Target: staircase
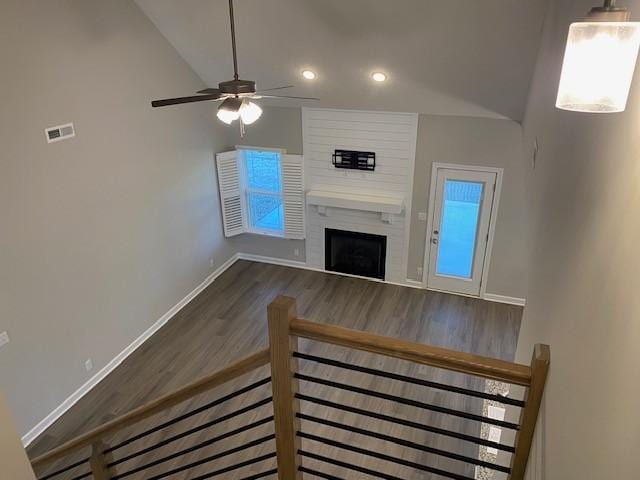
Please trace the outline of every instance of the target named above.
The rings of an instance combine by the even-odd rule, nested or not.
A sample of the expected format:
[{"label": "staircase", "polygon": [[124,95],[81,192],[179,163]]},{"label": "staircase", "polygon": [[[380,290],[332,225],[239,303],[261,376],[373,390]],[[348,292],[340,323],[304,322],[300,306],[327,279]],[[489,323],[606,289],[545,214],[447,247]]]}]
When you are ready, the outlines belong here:
[{"label": "staircase", "polygon": [[[475,468],[482,468],[512,480],[523,480],[550,362],[550,351],[547,345],[536,345],[529,366],[298,319],[295,299],[280,296],[268,306],[269,347],[167,395],[150,402],[77,437],[32,460],[32,465],[41,480],[79,480],[91,477],[96,480],[184,478],[199,480],[214,478],[239,478],[246,480],[273,478],[288,480],[307,478],[335,479],[372,477],[393,480],[432,478],[473,480]],[[329,344],[344,350],[347,359],[368,355],[401,360],[406,367],[402,372],[311,354],[308,348],[300,348],[300,342]],[[173,415],[173,407],[254,373],[269,365],[270,374],[184,413]],[[444,378],[473,377],[477,386],[489,379],[507,384],[521,395],[502,395],[441,380],[406,374],[417,369],[453,373]],[[479,434],[481,424],[512,432],[513,442],[493,441]],[[502,405],[515,420],[497,419],[482,413],[485,402]],[[209,412],[232,401],[242,406],[223,415],[213,416]],[[433,393],[427,402],[424,395],[402,395],[409,386]],[[490,462],[477,454],[480,447],[500,452]],[[224,432],[212,437],[206,431],[217,425],[226,426]],[[367,379],[375,388],[363,387],[357,379]],[[224,425],[240,419],[244,422],[231,428]],[[454,398],[439,404],[431,398]],[[312,373],[301,367],[302,362],[313,367]],[[263,389],[267,396],[254,400]],[[205,449],[220,446],[214,454]],[[163,421],[146,424],[160,417]]]}]

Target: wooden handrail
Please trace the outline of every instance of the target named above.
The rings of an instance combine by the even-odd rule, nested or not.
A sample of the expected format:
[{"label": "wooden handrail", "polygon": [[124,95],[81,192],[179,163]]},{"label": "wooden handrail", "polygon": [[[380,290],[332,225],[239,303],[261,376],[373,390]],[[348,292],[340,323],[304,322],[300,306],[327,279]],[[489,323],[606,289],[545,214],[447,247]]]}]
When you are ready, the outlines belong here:
[{"label": "wooden handrail", "polygon": [[299,401],[296,397],[299,387],[299,381],[293,376],[298,370],[298,360],[292,355],[297,349],[298,339],[290,334],[290,324],[292,319],[296,318],[296,301],[292,298],[280,296],[268,306],[268,316],[269,340],[271,352],[271,362],[274,422],[276,442],[278,477],[282,479],[293,480],[302,480],[302,473],[299,469],[301,463],[298,451],[301,449],[301,441],[297,433],[300,429],[300,421],[295,415],[300,412]]},{"label": "wooden handrail", "polygon": [[290,330],[293,335],[309,339],[384,355],[467,374],[523,386],[529,386],[531,381],[531,368],[528,366],[477,355],[405,341],[331,325],[320,324],[296,318],[292,320]]},{"label": "wooden handrail", "polygon": [[76,450],[93,444],[104,437],[117,431],[130,426],[142,420],[225,383],[235,378],[252,371],[271,362],[269,348],[264,349],[212,374],[206,376],[173,392],[152,401],[73,439],[32,460],[31,464],[35,467],[47,462],[61,458]]},{"label": "wooden handrail", "polygon": [[92,444],[92,450],[89,462],[94,480],[111,480],[108,464],[112,460],[111,455],[106,455],[103,453],[106,449],[106,445],[102,441],[98,440]]},{"label": "wooden handrail", "polygon": [[525,475],[538,417],[541,405],[550,364],[550,350],[549,346],[539,344],[535,346],[531,363],[532,375],[532,380],[525,397],[526,401],[526,406],[521,411],[519,423],[521,427],[516,436],[515,443],[516,451],[512,458],[511,465],[511,480],[523,480]]}]

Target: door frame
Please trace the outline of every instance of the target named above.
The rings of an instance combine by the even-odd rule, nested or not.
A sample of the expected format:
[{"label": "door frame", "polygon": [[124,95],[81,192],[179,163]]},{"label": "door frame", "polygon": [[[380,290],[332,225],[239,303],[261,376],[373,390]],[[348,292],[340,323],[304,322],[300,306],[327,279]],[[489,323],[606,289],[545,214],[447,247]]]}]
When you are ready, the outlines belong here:
[{"label": "door frame", "polygon": [[480,283],[480,292],[478,296],[454,292],[445,292],[447,293],[478,298],[483,298],[486,293],[486,287],[492,253],[497,218],[501,194],[504,168],[467,165],[433,162],[432,165],[427,214],[427,222],[423,263],[423,269],[422,284],[423,288],[431,290],[440,291],[440,290],[427,287],[429,276],[429,261],[433,244],[430,242],[431,237],[430,233],[433,227],[433,218],[435,206],[435,198],[437,186],[437,177],[438,169],[456,170],[482,172],[496,173],[496,186],[493,201],[492,209],[490,215],[487,244]]}]

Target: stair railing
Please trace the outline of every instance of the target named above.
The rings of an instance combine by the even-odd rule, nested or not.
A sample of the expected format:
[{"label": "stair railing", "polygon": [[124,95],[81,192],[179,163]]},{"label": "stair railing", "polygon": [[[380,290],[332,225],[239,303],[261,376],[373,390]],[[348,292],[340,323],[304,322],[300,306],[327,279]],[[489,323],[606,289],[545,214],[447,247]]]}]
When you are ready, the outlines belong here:
[{"label": "stair railing", "polygon": [[[271,382],[269,377],[257,381],[199,407],[149,428],[111,446],[105,444],[104,439],[159,413],[167,412],[175,406],[251,372],[269,363],[269,349],[264,349],[225,368],[150,402],[69,441],[32,460],[31,464],[35,471],[40,471],[47,465],[75,454],[81,458],[40,475],[37,480],[59,479],[65,477],[78,480],[92,477],[96,480],[115,480],[128,477],[161,465],[218,442],[273,421],[273,417],[269,416],[183,449],[178,449],[172,453],[135,467],[122,470],[120,466],[217,425],[246,413],[255,411],[265,405],[271,404],[272,400],[270,396],[225,415],[212,419],[129,453],[116,459],[115,454],[121,450],[168,428],[208,411],[224,403],[252,392]],[[173,467],[168,470],[147,478],[159,479],[198,467],[212,461],[274,441],[272,435],[267,435],[215,455]],[[254,456],[250,460],[202,475],[200,480],[213,477],[275,457],[275,451],[266,454]],[[276,470],[264,472],[264,476],[275,474]],[[90,454],[81,455],[89,447]]]},{"label": "stair railing", "polygon": [[[456,480],[472,480],[468,476],[320,435],[302,428],[301,420],[308,425],[319,425],[379,440],[408,449],[504,473],[511,480],[523,480],[530,452],[550,362],[550,351],[547,345],[536,345],[530,366],[391,338],[345,328],[312,322],[297,318],[295,299],[279,296],[268,307],[269,347],[234,364],[106,423],[32,460],[33,469],[39,470],[91,448],[90,454],[47,472],[38,480],[61,479],[63,474],[72,474],[74,480],[92,477],[97,480],[119,480],[176,461],[200,449],[261,426],[273,424],[274,433],[265,435],[219,453],[181,464],[146,478],[156,480],[181,473],[185,474],[222,458],[256,449],[258,453],[243,461],[187,478],[202,480],[218,477],[243,468],[262,465],[275,457],[275,467],[247,476],[242,480],[276,477],[282,480],[301,480],[305,474],[319,478],[340,479],[303,463],[302,458],[309,458],[315,466],[324,464],[387,480],[403,479],[365,466],[370,461],[379,461]],[[523,399],[519,399],[418,378],[301,352],[298,343],[300,338],[394,358],[441,369],[524,387]],[[303,373],[299,365],[300,360],[365,375],[496,402],[521,411],[517,423],[411,399]],[[300,387],[301,382],[408,406],[430,412],[509,429],[515,432],[514,444],[502,443],[446,428],[322,398],[307,394]],[[354,425],[307,413],[301,408],[301,404],[310,404],[392,425],[398,425],[498,450],[511,455],[510,465],[506,466]],[[105,439],[150,417],[256,370],[270,363],[271,376],[252,383],[216,400],[136,434],[112,446],[105,444]],[[120,449],[232,399],[271,383],[271,395],[228,414],[207,421],[126,455],[114,458]],[[122,464],[218,424],[272,403],[273,414],[140,465],[122,471]],[[336,449],[349,458],[360,457],[361,462],[326,456],[307,447],[312,444]]]}]

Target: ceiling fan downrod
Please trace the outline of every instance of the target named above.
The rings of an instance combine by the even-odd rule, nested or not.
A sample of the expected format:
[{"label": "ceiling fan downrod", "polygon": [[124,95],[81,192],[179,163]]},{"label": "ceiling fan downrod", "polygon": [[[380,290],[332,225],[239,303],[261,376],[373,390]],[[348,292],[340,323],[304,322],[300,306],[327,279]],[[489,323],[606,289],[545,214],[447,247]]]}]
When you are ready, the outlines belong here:
[{"label": "ceiling fan downrod", "polygon": [[230,24],[231,30],[232,48],[234,71],[234,79],[237,80],[239,79],[237,57],[236,41],[235,30],[234,13],[233,4],[233,0],[229,0],[229,6]]}]

